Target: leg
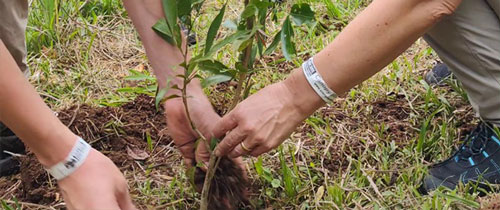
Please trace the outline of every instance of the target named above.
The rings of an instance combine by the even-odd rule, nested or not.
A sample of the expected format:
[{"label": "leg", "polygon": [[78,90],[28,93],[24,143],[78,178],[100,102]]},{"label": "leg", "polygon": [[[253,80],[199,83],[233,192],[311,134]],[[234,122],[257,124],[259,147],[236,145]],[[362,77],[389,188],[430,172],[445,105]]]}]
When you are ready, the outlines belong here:
[{"label": "leg", "polygon": [[[21,70],[27,76],[29,73],[26,61],[27,54],[25,40],[25,31],[27,23],[28,7],[28,0],[0,0],[0,38],[5,44],[9,52],[13,55],[14,59]],[[7,151],[15,153],[24,153],[24,146],[14,133],[0,122],[0,176],[9,175],[16,172],[19,169],[18,162],[5,152],[3,151]]]},{"label": "leg", "polygon": [[425,38],[442,59],[450,68],[454,74],[462,83],[476,112],[485,121],[500,125],[500,33],[500,19],[499,21],[500,4],[498,0],[464,0],[457,10],[455,14],[444,19],[436,25],[426,34]]},{"label": "leg", "polygon": [[477,114],[485,123],[480,123],[474,131],[467,137],[454,155],[448,159],[431,167],[428,174],[425,178],[421,189],[425,192],[443,186],[454,189],[458,183],[477,182],[486,189],[482,183],[500,184],[500,137],[493,130],[494,125],[500,126],[500,21],[499,17],[500,5],[499,0],[463,0],[454,15],[447,17],[437,24],[426,34],[425,38],[455,75],[462,83]]}]

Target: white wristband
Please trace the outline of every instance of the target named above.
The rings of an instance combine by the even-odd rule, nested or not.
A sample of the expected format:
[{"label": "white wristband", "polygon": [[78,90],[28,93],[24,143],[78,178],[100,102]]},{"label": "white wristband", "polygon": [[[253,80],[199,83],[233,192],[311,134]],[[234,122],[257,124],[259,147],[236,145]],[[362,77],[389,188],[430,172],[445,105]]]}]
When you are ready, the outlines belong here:
[{"label": "white wristband", "polygon": [[71,151],[64,161],[60,162],[46,170],[52,175],[55,179],[60,180],[68,176],[73,173],[76,169],[84,163],[92,147],[81,138],[79,136],[78,139]]},{"label": "white wristband", "polygon": [[313,57],[311,57],[311,58],[302,64],[303,71],[306,78],[309,83],[314,90],[326,103],[330,103],[334,101],[332,100],[337,97],[337,95],[334,91],[329,88],[317,70],[313,62]]}]

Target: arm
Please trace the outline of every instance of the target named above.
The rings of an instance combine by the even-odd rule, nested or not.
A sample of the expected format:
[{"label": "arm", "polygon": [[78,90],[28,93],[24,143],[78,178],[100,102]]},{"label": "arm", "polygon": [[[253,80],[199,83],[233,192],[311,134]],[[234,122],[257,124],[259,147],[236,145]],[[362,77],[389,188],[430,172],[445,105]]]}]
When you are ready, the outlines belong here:
[{"label": "arm", "polygon": [[[314,57],[315,65],[329,87],[340,95],[375,74],[400,54],[444,16],[452,13],[462,0],[375,0],[342,31],[332,43]],[[223,118],[217,127],[216,135],[221,136],[230,131],[219,145],[218,150],[218,155],[227,155],[234,157],[244,154],[259,155],[274,148],[287,138],[300,123],[325,103],[321,99],[310,86],[304,76],[301,68],[295,70],[285,81],[266,87],[240,104],[235,110]],[[246,152],[241,146],[242,141],[252,151]]]},{"label": "arm", "polygon": [[[0,41],[0,120],[13,130],[34,153],[40,162],[46,167],[50,167],[65,159],[76,141],[77,137],[55,117],[52,111],[46,106],[33,88],[23,76],[1,40]],[[116,166],[107,158],[95,150],[91,150],[84,163],[70,175],[58,182],[60,188],[67,204],[70,209],[93,209],[97,208],[120,209],[135,209],[129,196],[126,181]]]},{"label": "arm", "polygon": [[[125,6],[134,25],[138,32],[146,51],[146,53],[156,76],[161,89],[167,86],[166,81],[170,80],[169,86],[176,85],[181,88],[183,80],[175,75],[183,74],[184,69],[178,65],[183,62],[184,58],[181,51],[175,46],[171,45],[165,41],[152,30],[152,26],[160,19],[164,17],[161,0],[123,0]],[[188,167],[195,165],[195,161],[208,161],[209,155],[204,146],[197,147],[195,152],[195,142],[198,138],[196,133],[192,130],[187,118],[181,98],[175,98],[166,101],[164,105],[166,113],[169,134],[173,139],[174,143],[178,146]],[[187,87],[188,100],[191,117],[198,129],[202,132],[205,137],[210,138],[213,129],[214,123],[221,118],[214,111],[210,102],[203,92],[199,79],[194,79]],[[169,89],[167,95],[181,95],[180,90]]]}]

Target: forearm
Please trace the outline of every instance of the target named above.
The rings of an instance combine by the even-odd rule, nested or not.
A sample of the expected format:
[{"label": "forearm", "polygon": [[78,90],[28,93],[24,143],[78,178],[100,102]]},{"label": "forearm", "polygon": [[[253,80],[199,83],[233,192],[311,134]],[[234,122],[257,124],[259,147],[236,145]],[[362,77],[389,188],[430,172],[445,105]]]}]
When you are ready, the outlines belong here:
[{"label": "forearm", "polygon": [[7,50],[0,40],[0,120],[18,135],[22,140],[35,154],[41,163],[46,166],[51,166],[63,160],[72,148],[77,137],[65,126],[61,123],[53,113],[44,103],[34,89],[23,76]]},{"label": "forearm", "polygon": [[[461,1],[458,0],[375,0],[359,15],[323,50],[314,56],[314,62],[318,70],[330,88],[340,95],[375,74],[397,57],[444,15],[451,14]],[[301,70],[295,70],[287,81],[292,89],[300,90],[305,88],[310,94],[303,94],[302,104],[308,103],[307,112],[314,110],[323,104],[319,98],[308,85]],[[293,83],[304,85],[301,87]]]},{"label": "forearm", "polygon": [[[165,41],[152,30],[152,26],[160,19],[164,16],[160,0],[123,0],[124,4],[135,27],[138,32],[146,51],[146,53],[152,66],[161,88],[165,87],[167,80],[169,80],[171,86],[175,84],[182,88],[182,79],[175,76],[180,74],[183,75],[184,68],[179,66],[184,60],[184,54],[177,47],[170,44]],[[198,80],[195,80],[193,84],[199,86]],[[188,58],[189,60],[189,53],[187,53]],[[183,49],[184,52],[187,49]]]}]

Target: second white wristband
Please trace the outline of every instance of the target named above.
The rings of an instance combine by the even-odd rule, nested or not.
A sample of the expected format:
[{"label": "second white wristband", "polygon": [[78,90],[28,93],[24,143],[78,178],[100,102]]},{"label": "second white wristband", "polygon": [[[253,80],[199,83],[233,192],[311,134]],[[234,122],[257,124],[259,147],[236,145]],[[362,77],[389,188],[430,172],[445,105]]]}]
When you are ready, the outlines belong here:
[{"label": "second white wristband", "polygon": [[317,70],[315,66],[313,61],[313,57],[312,57],[302,64],[303,71],[306,78],[309,83],[314,90],[326,103],[330,103],[334,101],[332,100],[337,97],[337,95],[334,91],[330,89],[321,76]]},{"label": "second white wristband", "polygon": [[91,146],[81,138],[79,136],[78,139],[73,147],[71,151],[64,161],[60,162],[46,170],[52,175],[55,179],[60,180],[70,175],[84,163],[91,149]]}]

